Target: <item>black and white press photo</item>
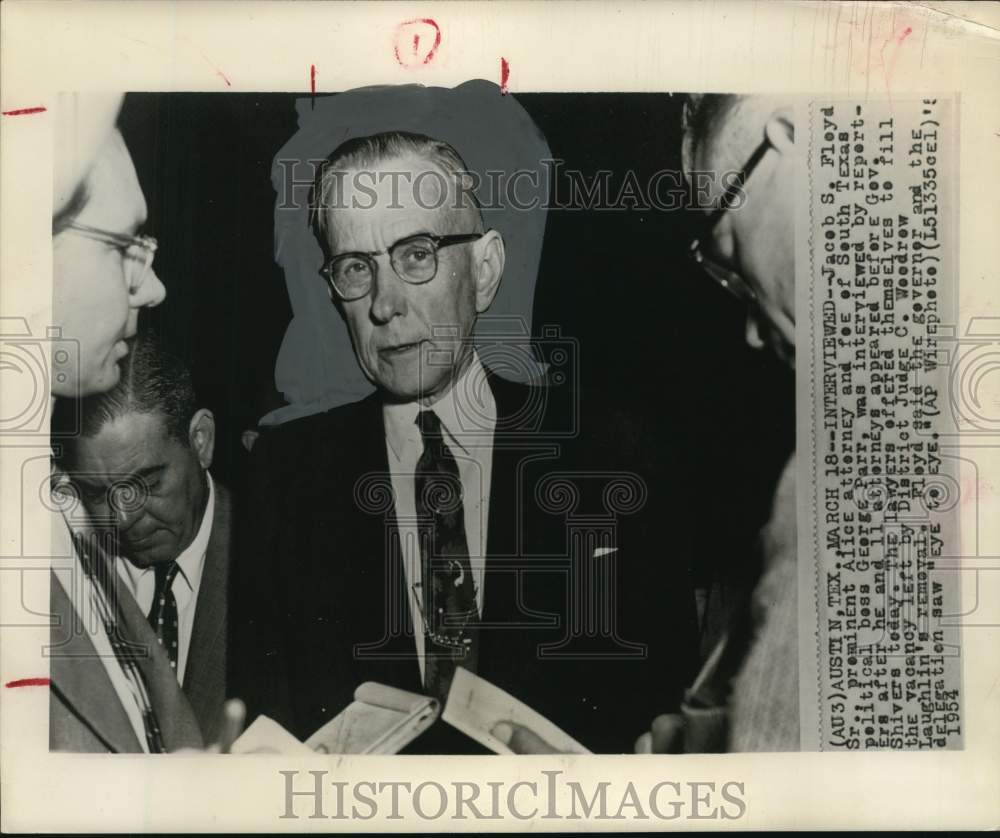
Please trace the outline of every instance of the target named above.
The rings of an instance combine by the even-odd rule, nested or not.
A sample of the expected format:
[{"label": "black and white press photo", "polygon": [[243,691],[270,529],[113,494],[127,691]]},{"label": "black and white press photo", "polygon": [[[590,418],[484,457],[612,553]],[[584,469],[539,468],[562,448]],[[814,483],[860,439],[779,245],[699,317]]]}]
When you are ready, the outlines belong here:
[{"label": "black and white press photo", "polygon": [[[67,7],[65,30],[37,37],[65,53],[45,71],[19,35],[3,91],[4,307],[0,351],[3,489],[3,779],[23,813],[34,796],[71,801],[37,822],[48,828],[164,829],[391,828],[506,829],[516,820],[547,830],[722,827],[981,825],[995,815],[996,737],[994,482],[998,394],[989,189],[996,166],[988,83],[962,63],[997,57],[989,26],[928,9],[861,4],[444,4],[92,4],[95,46],[85,46],[77,7]],[[13,31],[34,32],[56,9],[13,0],[3,12]]]}]

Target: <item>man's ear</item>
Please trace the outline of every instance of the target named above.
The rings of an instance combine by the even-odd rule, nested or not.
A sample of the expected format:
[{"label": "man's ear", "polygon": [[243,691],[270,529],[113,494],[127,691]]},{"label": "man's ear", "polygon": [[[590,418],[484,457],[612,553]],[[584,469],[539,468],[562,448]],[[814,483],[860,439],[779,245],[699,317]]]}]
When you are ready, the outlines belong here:
[{"label": "man's ear", "polygon": [[202,467],[206,470],[211,466],[214,454],[215,434],[215,422],[213,412],[203,407],[194,414],[189,425],[189,444],[195,452]]},{"label": "man's ear", "polygon": [[791,108],[783,107],[773,112],[765,124],[765,132],[769,142],[777,150],[782,153],[791,153],[794,149],[794,113]]},{"label": "man's ear", "polygon": [[476,244],[473,252],[476,289],[476,312],[481,315],[490,307],[497,293],[502,276],[505,262],[505,249],[502,235],[497,230],[488,230]]}]

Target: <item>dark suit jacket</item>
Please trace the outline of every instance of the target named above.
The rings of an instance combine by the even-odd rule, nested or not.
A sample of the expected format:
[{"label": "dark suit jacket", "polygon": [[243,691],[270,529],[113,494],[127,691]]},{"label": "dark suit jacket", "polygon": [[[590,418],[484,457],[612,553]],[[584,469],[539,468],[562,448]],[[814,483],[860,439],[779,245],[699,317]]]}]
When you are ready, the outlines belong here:
[{"label": "dark suit jacket", "polygon": [[[142,748],[105,667],[91,639],[91,630],[75,611],[71,599],[54,572],[51,577],[50,607],[53,615],[51,634],[49,741],[51,750],[77,752],[141,752]],[[134,600],[120,585],[108,585],[109,603],[115,615],[117,631],[122,640],[132,646],[160,727],[164,746],[169,751],[184,747],[201,747],[203,742],[194,713],[169,664],[169,660]],[[107,556],[98,551],[93,560],[102,565],[107,576],[114,579],[113,567]],[[73,578],[73,584],[81,584],[81,579]],[[66,526],[61,520],[55,526]]]},{"label": "dark suit jacket", "polygon": [[[145,617],[122,584],[114,587],[119,629],[124,637],[148,652],[139,660],[167,748],[196,747],[215,738],[225,695],[226,651],[226,608],[230,539],[231,503],[228,491],[216,482],[214,517],[199,594],[182,691]],[[79,752],[138,752],[142,750],[126,713],[87,631],[83,628],[62,585],[53,574],[51,584],[52,634],[50,721],[50,749]],[[110,559],[102,553],[94,558],[111,567]]]},{"label": "dark suit jacket", "polygon": [[218,736],[223,704],[226,698],[227,613],[232,517],[232,501],[229,491],[215,480],[215,503],[212,527],[198,596],[183,685],[199,723],[206,742],[215,742]]},{"label": "dark suit jacket", "polygon": [[[628,752],[656,715],[677,707],[681,687],[692,674],[697,652],[695,613],[685,550],[676,551],[677,535],[654,475],[644,474],[648,440],[625,418],[589,405],[581,414],[559,388],[530,388],[490,375],[497,407],[478,674],[526,702],[595,752]],[[400,561],[380,399],[376,396],[267,431],[255,444],[241,563],[247,561],[233,587],[231,649],[233,692],[247,700],[250,720],[263,711],[304,739],[348,704],[357,685],[368,679],[422,693]],[[413,745],[431,754],[479,749],[441,721]],[[593,563],[594,533],[609,533],[617,552],[611,562]],[[559,435],[575,417],[579,428],[574,437]],[[586,619],[573,603],[591,602]],[[604,576],[587,575],[599,563]]]}]

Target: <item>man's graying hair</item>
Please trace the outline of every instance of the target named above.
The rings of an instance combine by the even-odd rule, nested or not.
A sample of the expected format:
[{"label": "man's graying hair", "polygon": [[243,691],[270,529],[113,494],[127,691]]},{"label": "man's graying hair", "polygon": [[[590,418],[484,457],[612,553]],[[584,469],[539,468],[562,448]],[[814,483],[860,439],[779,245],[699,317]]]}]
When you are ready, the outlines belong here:
[{"label": "man's graying hair", "polygon": [[350,139],[338,146],[326,159],[317,173],[310,199],[310,223],[319,243],[326,254],[330,215],[327,211],[334,204],[331,199],[340,174],[349,169],[368,170],[389,159],[413,156],[429,161],[455,180],[455,187],[463,202],[460,206],[467,206],[475,210],[480,231],[485,228],[480,205],[474,191],[474,180],[462,158],[454,147],[447,143],[422,134],[400,131],[391,131]]},{"label": "man's graying hair", "polygon": [[147,334],[131,339],[129,353],[120,363],[121,374],[118,383],[107,392],[91,395],[79,400],[57,399],[53,409],[51,435],[60,437],[67,454],[72,458],[73,434],[79,417],[80,435],[90,437],[97,435],[103,427],[119,418],[134,413],[163,415],[167,434],[185,445],[189,445],[189,423],[199,407],[190,371],[184,363],[161,347],[155,338]]}]

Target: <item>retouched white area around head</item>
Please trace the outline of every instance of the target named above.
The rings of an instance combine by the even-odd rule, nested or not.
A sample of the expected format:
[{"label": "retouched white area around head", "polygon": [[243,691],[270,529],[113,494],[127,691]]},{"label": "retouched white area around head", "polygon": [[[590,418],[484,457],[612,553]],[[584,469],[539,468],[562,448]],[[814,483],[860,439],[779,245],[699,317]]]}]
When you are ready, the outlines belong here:
[{"label": "retouched white area around head", "polygon": [[427,283],[415,285],[404,282],[393,270],[386,251],[398,240],[421,232],[439,236],[482,232],[479,213],[472,205],[457,205],[454,178],[430,160],[409,154],[362,168],[347,169],[340,183],[342,189],[331,201],[326,231],[328,251],[334,255],[350,252],[376,253],[377,272],[370,293],[362,299],[337,304],[347,323],[358,360],[366,375],[392,400],[432,402],[443,395],[471,356],[473,328],[478,314],[487,310],[495,297],[503,271],[504,249],[501,235],[491,230],[476,241],[439,249],[437,275]]}]

